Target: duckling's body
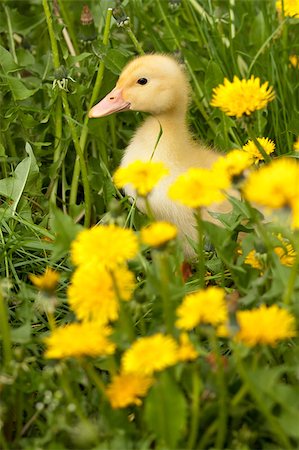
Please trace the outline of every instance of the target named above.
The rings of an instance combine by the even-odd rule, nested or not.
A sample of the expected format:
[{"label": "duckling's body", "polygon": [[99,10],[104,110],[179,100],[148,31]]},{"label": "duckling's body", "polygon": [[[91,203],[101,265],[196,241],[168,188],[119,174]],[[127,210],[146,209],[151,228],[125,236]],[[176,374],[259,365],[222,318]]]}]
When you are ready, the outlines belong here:
[{"label": "duckling's body", "polygon": [[[135,59],[124,69],[117,83],[116,88],[89,112],[91,117],[99,117],[117,111],[128,109],[147,112],[151,114],[136,131],[124,154],[121,164],[124,167],[137,160],[147,161],[151,160],[163,162],[168,168],[170,174],[161,180],[150,195],[150,204],[155,217],[159,220],[166,220],[176,225],[183,239],[184,251],[186,258],[192,258],[194,253],[187,240],[196,240],[195,221],[192,210],[169,199],[168,194],[169,186],[181,173],[185,172],[191,167],[209,168],[217,159],[219,155],[193,139],[186,122],[186,116],[189,98],[189,84],[185,73],[180,66],[173,58],[162,55],[147,55]],[[227,212],[230,208],[227,202],[210,207],[212,211]],[[137,207],[145,213],[145,206],[142,199],[137,199]],[[124,189],[129,196],[136,197],[134,189],[128,186]],[[215,220],[205,211],[205,219],[211,221]]]}]

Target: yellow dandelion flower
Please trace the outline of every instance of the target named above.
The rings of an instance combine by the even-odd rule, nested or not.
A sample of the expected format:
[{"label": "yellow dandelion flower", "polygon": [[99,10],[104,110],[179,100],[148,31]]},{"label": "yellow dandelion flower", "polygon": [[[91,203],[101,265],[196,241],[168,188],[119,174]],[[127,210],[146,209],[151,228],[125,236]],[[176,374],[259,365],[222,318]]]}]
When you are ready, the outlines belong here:
[{"label": "yellow dandelion flower", "polygon": [[186,332],[180,334],[179,339],[178,356],[178,360],[183,362],[185,361],[189,361],[194,360],[198,357],[198,353],[195,348]]},{"label": "yellow dandelion flower", "polygon": [[133,273],[129,271],[126,267],[120,266],[113,273],[101,265],[83,265],[78,267],[73,276],[70,284],[68,288],[68,298],[70,306],[78,318],[84,320],[93,320],[104,324],[110,321],[118,319],[119,307],[118,295],[125,301],[130,299],[135,286]]},{"label": "yellow dandelion flower", "polygon": [[282,246],[275,247],[274,252],[276,253],[280,260],[282,264],[288,267],[290,267],[294,264],[296,256],[296,253],[291,243],[287,240],[279,233],[277,237],[279,237],[278,238],[282,244]]},{"label": "yellow dandelion flower", "polygon": [[299,166],[295,159],[287,158],[280,158],[273,161],[268,165],[261,167],[250,174],[243,188],[243,192],[246,199],[259,205],[271,208],[279,208],[287,206],[292,206],[292,203],[298,198],[299,192],[299,185],[298,181],[299,177]]},{"label": "yellow dandelion flower", "polygon": [[48,267],[47,267],[44,273],[45,274],[39,275],[29,274],[29,277],[31,281],[37,288],[41,290],[49,293],[53,292],[56,288],[60,277],[58,273],[52,269]]},{"label": "yellow dandelion flower", "polygon": [[261,270],[263,267],[262,262],[261,264],[260,256],[256,251],[255,249],[254,249],[249,252],[244,261],[245,264],[249,265],[254,268],[257,269]]},{"label": "yellow dandelion flower", "polygon": [[[263,156],[254,142],[255,141],[249,140],[242,148],[242,149],[253,157],[256,162],[263,160],[265,160]],[[261,145],[267,155],[269,155],[274,152],[275,149],[275,145],[273,141],[267,138],[261,137],[263,138],[257,138],[257,140]]]},{"label": "yellow dandelion flower", "polygon": [[123,373],[135,372],[150,375],[157,371],[161,371],[168,367],[178,363],[178,345],[172,337],[164,335],[162,333],[158,333],[151,336],[139,338],[132,345],[123,355],[122,361]]},{"label": "yellow dandelion flower", "polygon": [[295,142],[294,141],[294,146],[293,147],[294,151],[299,151],[299,138],[298,136]]},{"label": "yellow dandelion flower", "polygon": [[224,156],[219,158],[213,165],[213,169],[214,169],[216,173],[223,173],[227,175],[231,179],[236,176],[240,175],[247,169],[252,165],[252,157],[247,153],[242,150],[235,149],[231,151]]},{"label": "yellow dandelion flower", "polygon": [[115,350],[115,344],[109,340],[112,330],[108,327],[101,327],[97,324],[90,322],[86,322],[82,323],[75,323],[58,328],[55,329],[50,336],[45,338],[44,342],[46,343],[47,347],[45,354],[45,358],[61,358],[89,356],[96,357],[105,356],[113,354]]},{"label": "yellow dandelion flower", "polygon": [[291,64],[294,68],[299,68],[299,59],[297,55],[290,55],[289,60]]},{"label": "yellow dandelion flower", "polygon": [[159,247],[174,239],[177,235],[177,228],[173,225],[167,222],[159,221],[161,222],[156,222],[146,227],[141,230],[141,241],[145,244],[154,247]]},{"label": "yellow dandelion flower", "polygon": [[266,107],[268,103],[274,99],[275,95],[272,87],[268,87],[269,83],[267,81],[261,85],[260,78],[256,78],[252,75],[249,80],[243,79],[240,80],[236,75],[231,83],[226,77],[224,80],[224,84],[222,84],[213,89],[213,95],[211,105],[215,107],[218,107],[229,116],[236,116],[238,119],[244,115],[249,115],[254,111],[262,109]]},{"label": "yellow dandelion flower", "polygon": [[184,298],[182,304],[178,307],[176,311],[178,319],[176,322],[176,326],[180,329],[190,330],[202,323],[210,324],[216,326],[227,321],[228,315],[227,306],[225,300],[225,293],[223,289],[213,286],[203,290],[201,290],[195,293],[189,294]]},{"label": "yellow dandelion flower", "polygon": [[299,0],[283,0],[284,1],[280,0],[276,1],[276,8],[279,13],[282,13],[282,5],[283,3],[284,15],[286,16],[295,17],[295,18],[299,17]]},{"label": "yellow dandelion flower", "polygon": [[146,161],[135,161],[126,167],[122,167],[118,168],[114,175],[113,179],[115,184],[118,188],[122,188],[128,184],[132,185],[136,190],[139,195],[144,197],[148,195],[162,178],[167,175],[168,175],[169,171],[166,167],[162,162]]},{"label": "yellow dandelion flower", "polygon": [[110,268],[114,268],[117,264],[122,264],[126,261],[132,259],[137,255],[138,249],[138,239],[134,232],[130,229],[124,229],[113,224],[108,225],[102,225],[87,229],[79,233],[71,245],[71,256],[72,260],[75,265],[90,264],[102,264]]},{"label": "yellow dandelion flower", "polygon": [[197,208],[209,206],[216,202],[222,202],[225,198],[221,190],[229,187],[229,180],[224,174],[220,176],[219,174],[210,170],[202,168],[190,168],[187,172],[180,175],[170,187],[168,194],[171,199],[179,202],[186,206],[193,208]]},{"label": "yellow dandelion flower", "polygon": [[136,373],[122,373],[113,377],[111,382],[108,386],[106,390],[106,394],[112,407],[112,408],[116,409],[120,408],[124,408],[130,405],[135,405],[140,406],[142,402],[140,398],[145,396],[153,383],[153,378],[142,374]]},{"label": "yellow dandelion flower", "polygon": [[250,347],[260,344],[265,344],[274,346],[278,341],[290,338],[296,336],[295,325],[295,319],[287,310],[280,308],[276,305],[269,306],[263,305],[258,308],[246,311],[241,311],[237,312],[237,319],[240,329],[235,337],[236,340],[241,342]]}]

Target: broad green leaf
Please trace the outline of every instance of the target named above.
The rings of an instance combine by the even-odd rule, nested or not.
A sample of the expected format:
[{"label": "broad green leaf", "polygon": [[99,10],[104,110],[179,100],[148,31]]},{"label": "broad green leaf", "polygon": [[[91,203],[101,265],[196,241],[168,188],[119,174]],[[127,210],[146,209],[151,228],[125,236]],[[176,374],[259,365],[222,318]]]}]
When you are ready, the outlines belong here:
[{"label": "broad green leaf", "polygon": [[11,331],[11,336],[12,342],[16,343],[20,343],[24,344],[29,342],[31,337],[31,326],[29,322],[27,322],[27,323],[17,328],[12,328]]},{"label": "broad green leaf", "polygon": [[0,46],[0,64],[5,74],[6,73],[13,72],[19,70],[19,68],[18,66],[13,59],[13,58],[10,52],[4,48],[5,47]]},{"label": "broad green leaf", "polygon": [[7,77],[7,82],[11,90],[14,100],[24,100],[33,95],[39,89],[28,89],[23,82],[19,79],[12,77]]},{"label": "broad green leaf", "polygon": [[12,200],[13,202],[11,206],[11,214],[14,215],[16,211],[21,198],[26,189],[28,191],[32,194],[37,192],[39,170],[30,144],[26,143],[26,147],[25,147],[28,157],[19,163],[15,170],[13,176],[0,180],[0,194]]},{"label": "broad green leaf", "polygon": [[145,406],[145,420],[150,430],[156,435],[160,442],[168,448],[173,449],[177,448],[180,439],[185,429],[187,416],[187,406],[185,398],[183,394],[177,385],[168,373],[164,372],[159,378],[158,382],[154,385],[146,399]]},{"label": "broad green leaf", "polygon": [[71,243],[75,238],[78,233],[82,228],[81,226],[75,223],[71,217],[65,214],[57,208],[52,210],[52,229],[56,236],[53,253],[51,260],[56,261],[61,258],[65,256],[69,251]]},{"label": "broad green leaf", "polygon": [[105,63],[105,66],[113,73],[117,75],[119,75],[125,65],[128,61],[128,58],[122,54],[119,50],[115,49],[111,49],[109,50],[108,50],[106,55],[104,59]]}]

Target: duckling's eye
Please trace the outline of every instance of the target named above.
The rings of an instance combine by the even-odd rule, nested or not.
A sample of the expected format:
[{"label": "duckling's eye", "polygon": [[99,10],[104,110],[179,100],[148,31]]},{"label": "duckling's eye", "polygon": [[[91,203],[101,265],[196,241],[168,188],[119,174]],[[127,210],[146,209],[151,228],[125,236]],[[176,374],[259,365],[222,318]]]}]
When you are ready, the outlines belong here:
[{"label": "duckling's eye", "polygon": [[137,80],[137,83],[141,85],[143,85],[147,84],[148,80],[145,78],[141,78]]}]

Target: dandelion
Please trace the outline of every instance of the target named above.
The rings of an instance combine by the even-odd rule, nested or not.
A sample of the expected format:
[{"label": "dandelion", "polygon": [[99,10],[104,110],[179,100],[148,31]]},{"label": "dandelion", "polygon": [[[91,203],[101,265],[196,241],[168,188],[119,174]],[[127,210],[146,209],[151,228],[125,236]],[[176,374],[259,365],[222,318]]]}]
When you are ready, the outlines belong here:
[{"label": "dandelion", "polygon": [[221,190],[228,188],[229,186],[229,181],[225,174],[220,175],[216,173],[216,171],[200,168],[190,168],[187,172],[180,175],[170,187],[168,194],[171,199],[179,202],[186,206],[193,208],[197,208],[209,206],[215,202],[219,202],[224,201],[225,197]]},{"label": "dandelion", "polygon": [[282,5],[283,3],[283,7],[284,15],[286,16],[295,17],[295,18],[299,17],[299,1],[297,0],[283,0],[284,1],[280,0],[276,1],[276,8],[279,13],[282,13]]},{"label": "dandelion", "polygon": [[299,59],[297,55],[291,55],[289,58],[289,60],[291,64],[294,68],[299,68]]},{"label": "dandelion", "polygon": [[299,177],[299,166],[295,159],[287,158],[275,159],[271,164],[262,167],[255,172],[251,173],[243,187],[243,192],[246,199],[259,205],[273,209],[284,208],[289,208],[292,213],[292,221],[291,226],[295,229],[299,229],[299,185],[298,181]]},{"label": "dandelion", "polygon": [[82,265],[75,271],[68,290],[68,297],[69,303],[78,318],[82,320],[93,320],[103,324],[114,321],[118,318],[119,310],[119,302],[118,295],[121,299],[126,301],[130,299],[135,286],[133,274],[126,267],[120,266],[113,273],[108,271],[103,265]]},{"label": "dandelion", "polygon": [[252,165],[252,156],[242,150],[235,149],[231,151],[224,156],[219,158],[213,165],[213,168],[217,174],[218,173],[226,174],[230,180],[241,175],[247,169]]},{"label": "dandelion", "polygon": [[151,336],[141,338],[135,341],[129,349],[123,354],[122,362],[123,372],[127,373],[134,372],[141,373],[145,375],[151,375],[157,371],[161,371],[168,367],[178,363],[178,345],[172,337],[161,334],[163,333],[158,333]]},{"label": "dandelion", "polygon": [[[256,163],[257,162],[265,159],[263,156],[256,145],[252,140],[250,140],[241,148],[247,153],[252,156]],[[257,138],[257,140],[260,144],[264,150],[267,155],[269,155],[274,152],[275,148],[275,145],[273,141],[267,138],[261,137],[263,138]]]},{"label": "dandelion", "polygon": [[90,265],[95,264],[95,265],[102,264],[109,268],[115,268],[118,264],[122,264],[126,261],[132,259],[137,255],[138,249],[138,241],[137,237],[133,231],[129,229],[124,229],[113,224],[108,225],[102,225],[81,231],[72,243],[71,248],[71,259],[75,265],[90,264]]},{"label": "dandelion", "polygon": [[238,119],[244,115],[249,115],[254,111],[262,109],[266,107],[268,103],[274,99],[275,95],[272,87],[268,87],[269,83],[267,81],[261,85],[260,78],[256,78],[252,75],[249,80],[240,79],[234,75],[233,82],[230,82],[226,77],[224,80],[224,84],[222,84],[213,89],[213,97],[211,102],[211,106],[218,107],[229,116],[236,116]]},{"label": "dandelion", "polygon": [[146,227],[141,230],[141,239],[143,243],[152,247],[158,247],[162,246],[171,240],[175,239],[177,235],[177,228],[171,224],[166,222],[160,221],[161,222],[156,222]]},{"label": "dandelion", "polygon": [[130,184],[135,188],[139,196],[146,197],[150,193],[159,181],[169,173],[168,169],[166,167],[162,162],[145,161],[136,161],[125,167],[120,167],[115,173],[113,178],[115,185],[119,188],[123,188],[125,185]]},{"label": "dandelion", "polygon": [[178,317],[176,325],[179,329],[190,330],[202,323],[209,324],[216,326],[227,321],[228,315],[227,306],[225,300],[225,293],[223,289],[211,286],[204,290],[201,290],[195,293],[189,294],[184,298],[182,304],[178,307],[176,312]]},{"label": "dandelion", "polygon": [[90,322],[86,322],[82,323],[75,323],[58,328],[55,329],[49,337],[45,338],[44,342],[46,343],[47,347],[45,355],[46,358],[59,358],[57,359],[72,357],[78,358],[84,356],[101,357],[113,354],[115,350],[115,344],[109,340],[112,330],[108,327],[100,327],[98,324]]},{"label": "dandelion", "polygon": [[278,341],[290,338],[296,336],[295,325],[295,319],[287,310],[280,308],[276,305],[268,307],[265,305],[261,305],[260,307],[255,309],[237,312],[237,319],[240,329],[234,338],[238,341],[242,342],[247,346],[252,347],[258,344],[276,345]]},{"label": "dandelion", "polygon": [[52,269],[48,267],[47,267],[44,273],[45,274],[39,275],[29,274],[29,277],[32,283],[39,289],[48,293],[50,293],[54,292],[57,286],[60,277],[58,273]]},{"label": "dandelion", "polygon": [[116,409],[120,408],[124,408],[130,405],[135,405],[140,406],[142,403],[140,397],[144,397],[153,383],[153,378],[142,374],[136,373],[122,373],[113,377],[111,382],[108,386],[106,390],[106,394],[112,407],[112,408]]},{"label": "dandelion", "polygon": [[295,142],[294,141],[294,145],[293,147],[294,151],[297,151],[295,152],[299,151],[299,138],[298,136]]},{"label": "dandelion", "polygon": [[198,353],[195,348],[186,332],[180,334],[179,338],[178,359],[178,360],[183,362],[186,361],[190,361],[195,359],[198,357]]},{"label": "dandelion", "polygon": [[296,253],[292,245],[287,240],[283,238],[279,232],[278,236],[277,236],[282,245],[274,248],[274,252],[276,253],[279,258],[281,263],[286,266],[289,267],[293,266],[294,263],[296,258]]},{"label": "dandelion", "polygon": [[244,263],[251,266],[252,268],[261,270],[263,267],[261,261],[259,252],[258,254],[254,248],[253,250],[251,250],[245,258]]}]

